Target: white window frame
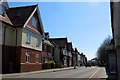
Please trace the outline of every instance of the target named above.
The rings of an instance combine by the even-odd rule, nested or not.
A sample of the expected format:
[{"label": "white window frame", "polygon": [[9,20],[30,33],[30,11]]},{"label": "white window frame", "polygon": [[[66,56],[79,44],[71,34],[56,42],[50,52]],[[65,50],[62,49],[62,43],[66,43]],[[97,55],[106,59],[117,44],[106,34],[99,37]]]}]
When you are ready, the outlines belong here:
[{"label": "white window frame", "polygon": [[66,48],[64,48],[63,51],[63,55],[68,55]]},{"label": "white window frame", "polygon": [[36,28],[38,26],[38,22],[36,18],[33,16],[32,19],[32,26],[33,24]]},{"label": "white window frame", "polygon": [[67,60],[65,58],[64,63],[64,65],[67,65]]},{"label": "white window frame", "polygon": [[31,62],[30,61],[30,51],[28,50],[26,50],[25,61],[27,63]]},{"label": "white window frame", "polygon": [[36,55],[35,62],[38,63],[39,63],[39,54],[37,52]]},{"label": "white window frame", "polygon": [[31,38],[31,36],[28,32],[26,35],[26,44],[30,44]]},{"label": "white window frame", "polygon": [[45,58],[45,63],[49,62],[48,61],[47,55]]}]

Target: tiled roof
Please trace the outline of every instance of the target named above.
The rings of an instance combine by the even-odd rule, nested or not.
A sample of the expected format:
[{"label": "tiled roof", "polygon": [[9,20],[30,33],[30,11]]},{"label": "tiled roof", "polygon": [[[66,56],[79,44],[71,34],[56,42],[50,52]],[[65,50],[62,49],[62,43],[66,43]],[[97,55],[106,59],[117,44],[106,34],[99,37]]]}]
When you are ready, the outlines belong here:
[{"label": "tiled roof", "polygon": [[67,46],[67,38],[51,38],[49,39],[52,43],[53,42],[59,47],[63,47]]},{"label": "tiled roof", "polygon": [[22,27],[28,19],[36,7],[38,5],[33,5],[31,6],[25,6],[19,7],[9,8],[9,10],[7,12],[8,16],[10,19],[14,27]]},{"label": "tiled roof", "polygon": [[0,20],[2,23],[6,23],[7,24],[12,25],[12,23],[6,14],[5,14],[4,18],[1,14],[0,16]]}]

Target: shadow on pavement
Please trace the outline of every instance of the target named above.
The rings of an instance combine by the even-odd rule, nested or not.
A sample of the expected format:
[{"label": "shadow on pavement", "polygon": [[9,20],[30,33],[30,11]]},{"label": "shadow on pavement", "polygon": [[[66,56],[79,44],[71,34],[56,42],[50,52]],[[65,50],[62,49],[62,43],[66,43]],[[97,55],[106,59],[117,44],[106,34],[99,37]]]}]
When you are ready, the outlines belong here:
[{"label": "shadow on pavement", "polygon": [[97,80],[119,80],[117,78],[113,77],[106,77],[108,78],[104,78],[96,79]]},{"label": "shadow on pavement", "polygon": [[109,77],[105,80],[118,80],[118,78],[113,77]]}]

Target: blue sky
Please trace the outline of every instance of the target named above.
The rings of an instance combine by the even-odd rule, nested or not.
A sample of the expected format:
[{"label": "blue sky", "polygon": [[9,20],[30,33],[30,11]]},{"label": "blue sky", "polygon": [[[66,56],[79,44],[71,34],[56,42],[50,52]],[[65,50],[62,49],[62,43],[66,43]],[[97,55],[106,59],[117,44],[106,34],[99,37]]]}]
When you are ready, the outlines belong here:
[{"label": "blue sky", "polygon": [[89,59],[95,58],[97,50],[100,45],[107,36],[108,38],[108,35],[112,35],[110,23],[110,15],[109,2],[31,2],[33,3],[27,2],[22,3],[24,2],[19,3],[15,2],[12,2],[8,4],[10,5],[8,6],[12,7],[21,6],[27,5],[38,4],[44,28],[44,31],[49,32],[51,37],[67,37],[68,39],[69,42],[70,40],[73,44],[74,49],[75,47],[80,51],[78,52],[83,52],[87,57]]}]

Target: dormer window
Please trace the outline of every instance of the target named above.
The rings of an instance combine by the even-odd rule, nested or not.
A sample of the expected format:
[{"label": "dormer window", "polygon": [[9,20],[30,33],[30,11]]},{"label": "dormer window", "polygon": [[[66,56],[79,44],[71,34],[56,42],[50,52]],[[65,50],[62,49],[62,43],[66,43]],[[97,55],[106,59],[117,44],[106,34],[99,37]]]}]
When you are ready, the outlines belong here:
[{"label": "dormer window", "polygon": [[4,16],[6,11],[5,10],[4,6],[0,5],[1,9],[0,7],[0,15]]},{"label": "dormer window", "polygon": [[36,28],[38,23],[36,18],[34,17],[32,17],[32,26],[33,24]]}]

